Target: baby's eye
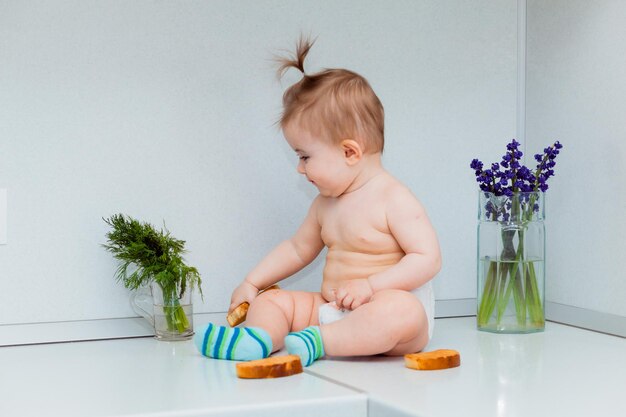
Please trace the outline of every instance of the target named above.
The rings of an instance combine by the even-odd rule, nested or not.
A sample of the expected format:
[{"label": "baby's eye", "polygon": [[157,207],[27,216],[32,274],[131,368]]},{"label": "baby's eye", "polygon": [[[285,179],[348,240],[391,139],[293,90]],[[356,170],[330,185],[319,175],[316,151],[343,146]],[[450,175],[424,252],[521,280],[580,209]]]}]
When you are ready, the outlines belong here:
[{"label": "baby's eye", "polygon": [[306,162],[309,158],[308,156],[299,156],[299,159],[302,161]]}]

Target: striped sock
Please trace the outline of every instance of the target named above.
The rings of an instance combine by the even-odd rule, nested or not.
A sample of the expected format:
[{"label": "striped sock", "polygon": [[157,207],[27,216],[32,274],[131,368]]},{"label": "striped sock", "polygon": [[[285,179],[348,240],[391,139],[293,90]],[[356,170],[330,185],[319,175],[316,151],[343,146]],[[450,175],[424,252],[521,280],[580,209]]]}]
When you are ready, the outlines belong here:
[{"label": "striped sock", "polygon": [[287,351],[291,354],[299,355],[302,361],[302,365],[306,367],[312,364],[316,360],[325,355],[319,326],[311,326],[299,332],[293,332],[288,334],[285,339],[285,344]]},{"label": "striped sock", "polygon": [[197,329],[194,338],[194,343],[200,352],[205,356],[218,359],[239,360],[250,360],[266,358],[272,353],[272,343],[271,338],[267,332],[260,328],[249,327],[233,328],[209,323]]}]

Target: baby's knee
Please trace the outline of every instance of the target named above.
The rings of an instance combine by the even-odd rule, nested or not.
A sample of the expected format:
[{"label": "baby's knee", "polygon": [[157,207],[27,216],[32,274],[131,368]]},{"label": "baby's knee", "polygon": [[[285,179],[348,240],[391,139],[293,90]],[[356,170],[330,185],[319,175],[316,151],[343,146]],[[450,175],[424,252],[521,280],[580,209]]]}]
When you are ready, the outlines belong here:
[{"label": "baby's knee", "polygon": [[267,291],[260,294],[250,303],[250,308],[262,306],[269,304],[276,306],[283,310],[292,308],[293,304],[292,298],[289,291],[281,290],[270,290],[272,291]]},{"label": "baby's knee", "polygon": [[[257,326],[265,328],[274,328],[278,326],[282,331],[289,331],[293,317],[294,312],[292,299],[289,291],[277,290],[273,290],[259,294],[250,304],[247,316],[247,325],[252,326]],[[277,341],[274,341],[274,346],[277,346]]]},{"label": "baby's knee", "polygon": [[377,292],[373,295],[371,300],[385,301],[387,303],[393,305],[394,303],[398,303],[398,305],[412,305],[417,299],[413,294],[407,291],[395,289],[385,289]]},{"label": "baby's knee", "polygon": [[300,291],[272,290],[260,294],[251,302],[249,310],[249,315],[262,316],[265,312],[281,310],[290,326],[290,331],[299,331],[311,325],[315,325],[319,324],[317,316],[318,306],[324,302],[320,294]]},{"label": "baby's knee", "polygon": [[389,317],[394,318],[394,321],[404,322],[408,324],[412,324],[423,320],[424,310],[419,300],[412,293],[401,290],[389,289],[391,290],[384,290],[377,293],[372,297],[372,301],[379,301],[385,311],[386,316]]}]

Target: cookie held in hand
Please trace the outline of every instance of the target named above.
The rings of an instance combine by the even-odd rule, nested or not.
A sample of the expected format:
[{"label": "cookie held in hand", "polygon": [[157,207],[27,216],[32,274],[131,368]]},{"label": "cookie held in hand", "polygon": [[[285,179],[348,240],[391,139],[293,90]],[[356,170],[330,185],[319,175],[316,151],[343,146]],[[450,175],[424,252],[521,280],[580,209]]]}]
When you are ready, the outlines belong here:
[{"label": "cookie held in hand", "polygon": [[241,323],[245,321],[248,309],[249,309],[249,302],[243,302],[227,315],[227,320],[230,326],[234,327]]},{"label": "cookie held in hand", "polygon": [[441,349],[433,351],[408,354],[404,355],[406,368],[421,370],[435,370],[446,369],[460,366],[460,355],[458,351],[449,349]]},{"label": "cookie held in hand", "polygon": [[299,356],[295,355],[289,355],[285,356],[278,356],[246,362],[236,364],[236,373],[239,378],[250,379],[275,378],[288,376],[298,374],[303,372],[301,361]]},{"label": "cookie held in hand", "polygon": [[[240,324],[246,320],[247,312],[249,308],[249,302],[243,302],[227,315],[227,320],[230,326],[234,327]],[[259,292],[259,294],[266,291],[281,289],[278,285],[275,284]]]}]

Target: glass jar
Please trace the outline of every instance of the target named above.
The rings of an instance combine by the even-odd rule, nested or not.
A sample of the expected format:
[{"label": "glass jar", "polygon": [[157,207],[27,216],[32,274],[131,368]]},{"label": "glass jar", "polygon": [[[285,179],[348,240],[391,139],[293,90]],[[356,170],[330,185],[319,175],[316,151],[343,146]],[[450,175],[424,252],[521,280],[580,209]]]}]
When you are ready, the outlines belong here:
[{"label": "glass jar", "polygon": [[477,326],[479,330],[501,333],[526,333],[543,331],[545,326],[545,240],[544,213],[544,192],[518,192],[509,197],[481,191],[479,195],[477,243],[478,286],[477,291]]},{"label": "glass jar", "polygon": [[171,341],[188,340],[194,335],[193,326],[192,288],[188,287],[180,294],[180,287],[176,286],[168,287],[164,288],[155,281],[147,285],[139,288],[131,297],[131,304],[134,310],[146,319],[151,324],[154,329],[156,339],[164,341]]}]

